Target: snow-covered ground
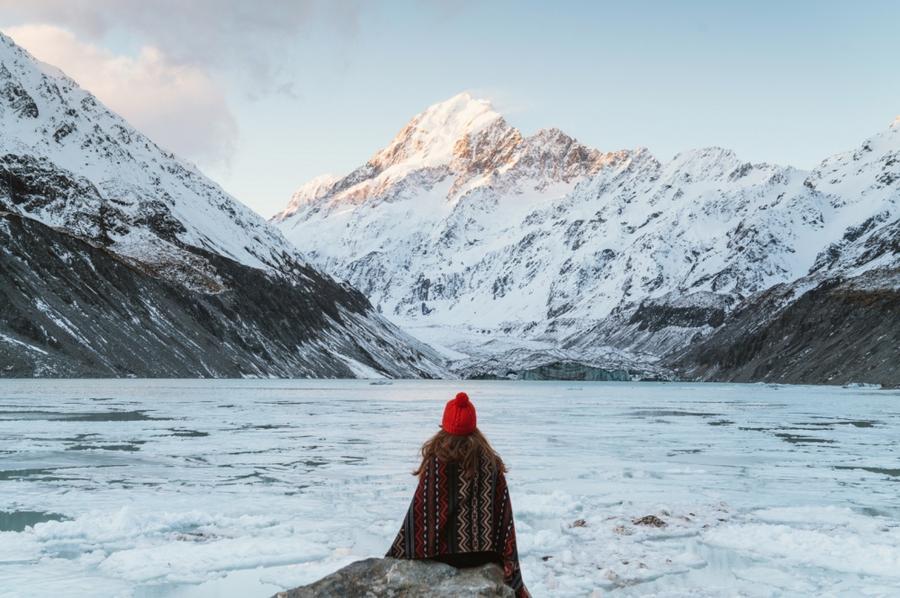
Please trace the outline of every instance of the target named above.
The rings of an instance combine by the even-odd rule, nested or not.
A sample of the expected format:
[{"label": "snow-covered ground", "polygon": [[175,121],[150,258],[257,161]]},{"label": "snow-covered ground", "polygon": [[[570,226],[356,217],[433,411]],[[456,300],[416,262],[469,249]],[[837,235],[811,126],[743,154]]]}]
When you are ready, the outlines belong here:
[{"label": "snow-covered ground", "polygon": [[[536,596],[635,595],[844,595],[897,596],[900,582],[900,392],[876,389],[702,384],[504,382],[228,381],[0,381],[0,558],[0,596],[268,596],[280,589],[306,583],[356,559],[383,554],[396,532],[416,482],[411,475],[420,443],[435,431],[444,401],[458,389],[468,390],[479,410],[479,424],[507,460],[525,581]],[[659,528],[633,523],[650,514],[668,523]]]}]

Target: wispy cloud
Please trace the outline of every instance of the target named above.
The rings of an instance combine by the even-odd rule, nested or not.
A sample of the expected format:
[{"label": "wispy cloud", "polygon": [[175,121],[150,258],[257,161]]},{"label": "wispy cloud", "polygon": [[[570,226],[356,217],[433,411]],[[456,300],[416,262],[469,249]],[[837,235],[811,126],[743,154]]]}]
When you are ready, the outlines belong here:
[{"label": "wispy cloud", "polygon": [[39,59],[57,66],[162,145],[201,164],[220,164],[228,162],[238,137],[238,125],[226,99],[234,92],[253,99],[271,94],[302,95],[290,68],[290,55],[297,41],[316,27],[328,26],[337,35],[352,38],[358,29],[359,4],[355,1],[283,0],[248,2],[241,0],[65,0],[0,0],[0,27]]},{"label": "wispy cloud", "polygon": [[255,85],[275,87],[284,83],[278,80],[286,49],[316,26],[327,26],[341,35],[352,36],[358,27],[359,2],[352,0],[330,2],[319,0],[267,0],[263,2],[248,2],[244,0],[155,0],[151,3],[144,0],[0,0],[4,24],[11,25],[38,23],[56,25],[70,30],[79,38],[95,42],[118,33],[159,49],[173,62],[227,70],[245,77]]},{"label": "wispy cloud", "polygon": [[181,155],[207,163],[228,161],[237,135],[237,126],[220,87],[201,69],[195,66],[173,63],[154,46],[144,46],[135,57],[119,56],[99,46],[78,40],[71,32],[53,25],[28,25],[6,29],[6,33],[40,60],[58,67],[161,145]]}]

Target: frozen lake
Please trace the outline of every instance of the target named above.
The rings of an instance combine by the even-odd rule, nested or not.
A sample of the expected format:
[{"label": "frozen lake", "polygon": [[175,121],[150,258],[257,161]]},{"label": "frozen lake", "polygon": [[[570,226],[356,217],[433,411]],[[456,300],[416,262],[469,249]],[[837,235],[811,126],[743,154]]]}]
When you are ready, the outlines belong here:
[{"label": "frozen lake", "polygon": [[[900,594],[900,391],[758,385],[532,382],[400,382],[377,386],[365,381],[23,381],[0,381],[0,596],[268,596],[281,589],[307,583],[358,558],[382,555],[395,535],[414,489],[418,446],[437,429],[444,402],[458,390],[467,390],[478,408],[480,426],[506,460],[525,580],[535,596],[646,595],[842,595],[895,596]],[[654,514],[668,524],[657,529],[633,521]]]}]

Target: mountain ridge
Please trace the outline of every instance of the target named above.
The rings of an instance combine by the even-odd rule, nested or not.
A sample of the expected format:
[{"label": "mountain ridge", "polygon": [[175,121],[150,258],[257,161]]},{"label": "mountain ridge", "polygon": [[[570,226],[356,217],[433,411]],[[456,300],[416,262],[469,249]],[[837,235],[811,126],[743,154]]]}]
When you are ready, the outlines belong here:
[{"label": "mountain ridge", "polygon": [[[473,187],[498,184],[512,186],[515,178],[531,174],[548,164],[559,167],[548,176],[552,180],[569,180],[588,170],[595,170],[614,155],[606,156],[581,144],[558,129],[541,129],[527,137],[511,125],[484,100],[476,100],[466,92],[431,106],[411,119],[384,148],[378,151],[362,166],[345,176],[318,177],[296,191],[287,207],[269,220],[281,224],[303,207],[328,196],[339,195],[349,204],[362,198],[376,197],[385,189],[416,173],[428,173],[433,181],[450,175],[454,179],[448,194],[455,196],[461,195]],[[435,132],[436,126],[448,126],[450,131]]]},{"label": "mountain ridge", "polygon": [[0,298],[4,309],[0,310],[0,376],[234,376],[431,377],[445,375],[441,357],[379,316],[363,295],[311,267],[301,254],[282,234],[191,166],[155,144],[60,71],[40,62],[0,33],[0,254]]},{"label": "mountain ridge", "polygon": [[[608,360],[588,356],[590,347],[605,347],[638,369],[644,364],[649,375],[665,356],[713,332],[740,303],[776,285],[801,279],[853,230],[871,234],[865,223],[873,219],[882,222],[897,217],[900,136],[894,123],[853,150],[831,156],[811,170],[743,161],[731,150],[713,147],[682,152],[662,163],[646,149],[600,152],[550,128],[526,138],[499,116],[474,131],[456,129],[454,147],[464,149],[441,162],[418,161],[414,153],[391,151],[404,157],[403,169],[386,178],[372,161],[317,192],[316,198],[292,205],[272,219],[313,263],[362,290],[379,309],[413,334],[444,349],[461,363],[492,362],[522,363],[521,352],[541,351],[600,366]],[[386,148],[402,146],[421,114],[443,112],[439,103],[412,119]],[[479,148],[479,160],[468,160],[469,148]]]}]

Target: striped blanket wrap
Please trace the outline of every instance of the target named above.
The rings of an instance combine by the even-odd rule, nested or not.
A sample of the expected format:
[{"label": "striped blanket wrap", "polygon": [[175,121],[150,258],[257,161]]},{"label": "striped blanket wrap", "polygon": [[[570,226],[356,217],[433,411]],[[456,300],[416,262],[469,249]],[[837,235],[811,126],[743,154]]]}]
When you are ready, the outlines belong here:
[{"label": "striped blanket wrap", "polygon": [[475,472],[467,472],[458,463],[445,463],[435,457],[426,463],[412,501],[400,530],[387,555],[394,558],[423,559],[467,553],[495,553],[503,568],[505,583],[515,591],[517,598],[526,598],[530,596],[523,583],[518,558],[512,508],[505,477],[492,463],[482,459]]}]

